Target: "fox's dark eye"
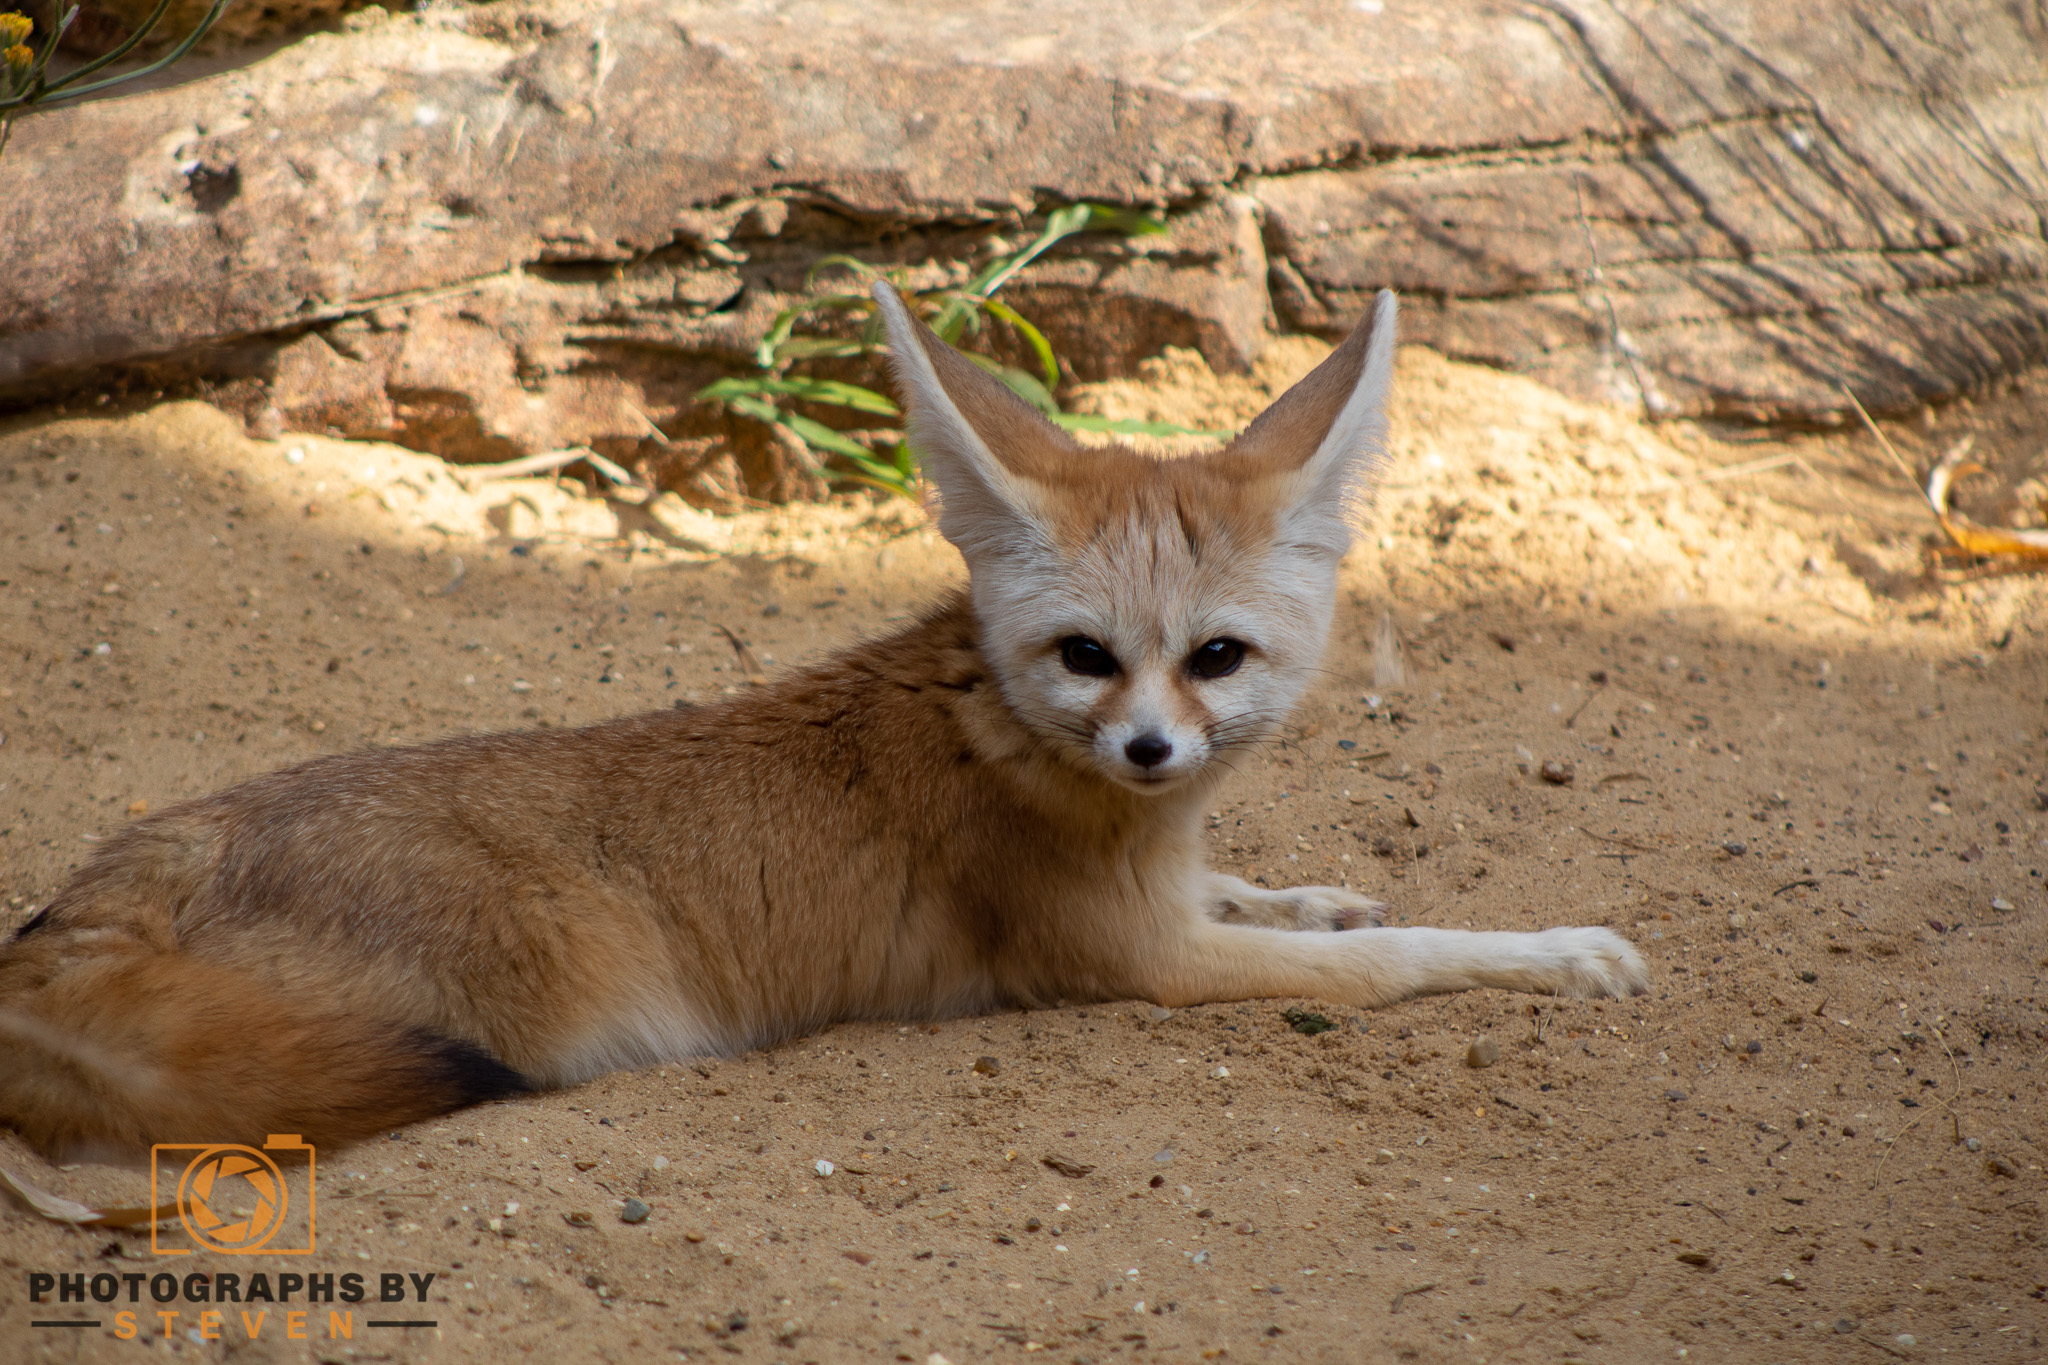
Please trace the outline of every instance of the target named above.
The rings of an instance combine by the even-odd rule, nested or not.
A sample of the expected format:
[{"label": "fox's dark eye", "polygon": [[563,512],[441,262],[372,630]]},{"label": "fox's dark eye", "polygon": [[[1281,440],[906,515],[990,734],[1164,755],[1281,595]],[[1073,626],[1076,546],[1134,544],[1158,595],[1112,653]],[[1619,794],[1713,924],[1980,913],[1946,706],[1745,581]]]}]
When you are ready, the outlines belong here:
[{"label": "fox's dark eye", "polygon": [[1226,676],[1235,671],[1243,660],[1245,647],[1241,642],[1228,638],[1217,638],[1206,643],[1195,650],[1189,660],[1189,669],[1198,677],[1211,679]]},{"label": "fox's dark eye", "polygon": [[1107,649],[1097,642],[1085,636],[1072,636],[1063,640],[1060,645],[1061,658],[1065,667],[1073,673],[1094,677],[1106,677],[1114,675],[1118,670],[1117,661]]}]

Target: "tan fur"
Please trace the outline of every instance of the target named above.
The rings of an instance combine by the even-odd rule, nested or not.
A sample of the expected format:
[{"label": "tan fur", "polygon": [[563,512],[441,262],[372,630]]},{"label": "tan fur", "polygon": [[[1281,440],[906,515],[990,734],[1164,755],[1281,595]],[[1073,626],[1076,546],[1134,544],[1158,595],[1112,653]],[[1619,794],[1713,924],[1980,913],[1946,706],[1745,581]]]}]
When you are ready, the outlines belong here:
[{"label": "tan fur", "polygon": [[[1503,935],[1373,927],[1375,903],[1337,888],[1265,891],[1203,867],[1197,822],[1234,755],[1271,738],[1319,664],[1348,514],[1370,475],[1391,340],[1392,304],[1226,452],[1183,460],[1081,448],[911,321],[892,296],[882,301],[946,529],[967,553],[973,585],[906,629],[713,707],[624,718],[581,730],[508,733],[321,759],[190,803],[127,828],[0,955],[0,1115],[43,1149],[135,1152],[148,1141],[232,1141],[289,1131],[331,1145],[476,1100],[699,1053],[736,1051],[842,1019],[935,1017],[1059,1001],[1141,998],[1169,1005],[1286,994],[1367,1007],[1474,985],[1587,994],[1641,989],[1641,960],[1605,929]],[[1085,625],[1119,651],[1116,677],[1080,679],[1061,666],[1060,639]],[[1220,631],[1246,641],[1245,665],[1225,680],[1191,675],[1187,651]],[[1125,735],[1143,730],[1182,747],[1155,768],[1133,767]]]}]

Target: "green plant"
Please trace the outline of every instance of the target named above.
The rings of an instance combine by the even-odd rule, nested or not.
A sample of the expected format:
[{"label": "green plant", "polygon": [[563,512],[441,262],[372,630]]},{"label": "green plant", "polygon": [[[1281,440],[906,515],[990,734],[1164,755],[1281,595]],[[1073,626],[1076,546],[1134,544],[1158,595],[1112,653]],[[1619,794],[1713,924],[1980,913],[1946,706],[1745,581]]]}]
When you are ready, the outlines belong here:
[{"label": "green plant", "polygon": [[[914,497],[917,470],[901,432],[901,410],[884,393],[857,383],[792,372],[818,361],[875,358],[884,343],[874,301],[867,293],[829,293],[811,297],[780,312],[756,349],[759,376],[727,378],[707,386],[697,396],[780,430],[848,480]],[[1226,436],[1168,423],[1115,419],[1064,412],[1053,395],[1060,378],[1057,356],[1037,327],[993,295],[1030,263],[1062,239],[1087,230],[1110,230],[1138,236],[1164,233],[1164,224],[1147,214],[1080,203],[1053,211],[1039,236],[1021,250],[990,261],[964,285],[903,293],[911,307],[950,345],[981,332],[992,323],[1010,327],[1037,360],[1037,374],[969,350],[964,353],[1056,423],[1069,430],[1124,434]],[[798,404],[818,405],[882,419],[865,442],[795,410]],[[887,279],[901,287],[900,276],[850,256],[833,254],[819,261],[806,276],[807,289],[826,271],[846,270],[866,280]],[[819,314],[857,315],[866,319],[856,336],[836,336],[798,331],[800,323]]]},{"label": "green plant", "polygon": [[148,38],[170,8],[171,0],[159,0],[152,11],[114,48],[53,79],[46,71],[62,37],[80,12],[77,4],[65,6],[56,22],[43,37],[39,50],[29,44],[34,22],[17,12],[0,13],[0,151],[4,151],[15,118],[35,106],[83,97],[164,69],[184,57],[215,23],[233,0],[214,0],[191,31],[161,58],[133,70],[93,80],[88,79],[122,59]]},{"label": "green plant", "polygon": [[1338,1026],[1322,1013],[1305,1010],[1299,1007],[1291,1007],[1281,1012],[1281,1017],[1294,1031],[1309,1036],[1314,1036],[1324,1032],[1335,1030]]}]

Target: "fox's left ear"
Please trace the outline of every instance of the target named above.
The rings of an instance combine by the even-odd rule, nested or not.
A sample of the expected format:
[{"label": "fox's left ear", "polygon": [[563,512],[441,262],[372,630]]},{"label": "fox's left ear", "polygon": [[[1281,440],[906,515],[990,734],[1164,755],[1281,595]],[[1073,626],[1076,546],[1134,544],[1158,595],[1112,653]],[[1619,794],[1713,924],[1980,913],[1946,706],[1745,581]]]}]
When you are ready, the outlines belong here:
[{"label": "fox's left ear", "polygon": [[1391,384],[1398,304],[1392,291],[1381,290],[1368,316],[1324,362],[1281,396],[1230,444],[1228,453],[1249,458],[1267,467],[1282,486],[1280,532],[1283,541],[1342,557],[1366,509],[1374,477],[1384,459],[1387,430],[1386,404]]}]

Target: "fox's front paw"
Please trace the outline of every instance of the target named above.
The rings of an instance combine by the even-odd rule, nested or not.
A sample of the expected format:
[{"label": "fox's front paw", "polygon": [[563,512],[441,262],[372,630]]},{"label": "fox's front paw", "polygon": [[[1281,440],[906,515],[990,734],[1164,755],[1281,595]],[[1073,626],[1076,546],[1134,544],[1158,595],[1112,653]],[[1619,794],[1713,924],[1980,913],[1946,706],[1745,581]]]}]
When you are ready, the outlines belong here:
[{"label": "fox's front paw", "polygon": [[1535,935],[1548,960],[1544,974],[1547,987],[1556,994],[1583,997],[1628,997],[1648,993],[1648,969],[1634,946],[1608,929],[1593,926],[1548,929]]},{"label": "fox's front paw", "polygon": [[1275,891],[1254,887],[1236,878],[1218,876],[1213,880],[1212,893],[1207,909],[1211,918],[1220,922],[1249,924],[1293,930],[1339,931],[1380,926],[1387,908],[1383,903],[1345,889],[1329,887],[1298,887]]}]

